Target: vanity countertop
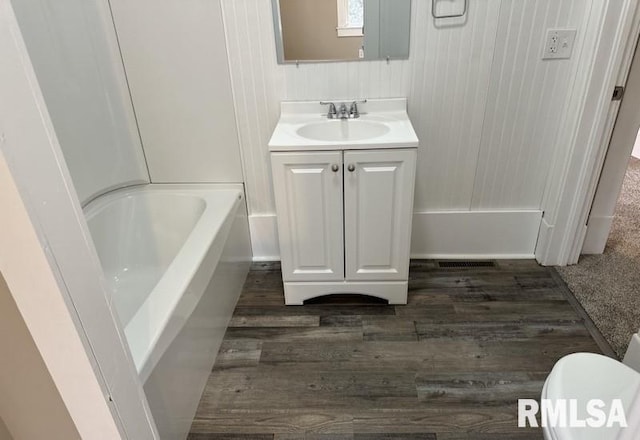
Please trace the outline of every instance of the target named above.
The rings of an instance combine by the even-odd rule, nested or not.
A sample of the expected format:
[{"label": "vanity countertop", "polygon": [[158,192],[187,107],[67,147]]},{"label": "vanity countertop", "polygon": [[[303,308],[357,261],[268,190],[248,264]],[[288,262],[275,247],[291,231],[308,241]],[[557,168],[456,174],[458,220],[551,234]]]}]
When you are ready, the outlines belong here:
[{"label": "vanity countertop", "polygon": [[[405,98],[369,100],[357,106],[361,116],[356,119],[328,119],[326,116],[328,108],[317,101],[307,102],[281,102],[281,116],[268,145],[270,151],[295,151],[304,150],[317,151],[341,149],[380,149],[417,147],[419,142],[406,110],[407,103]],[[349,107],[352,101],[335,100],[336,108],[343,102]]]}]

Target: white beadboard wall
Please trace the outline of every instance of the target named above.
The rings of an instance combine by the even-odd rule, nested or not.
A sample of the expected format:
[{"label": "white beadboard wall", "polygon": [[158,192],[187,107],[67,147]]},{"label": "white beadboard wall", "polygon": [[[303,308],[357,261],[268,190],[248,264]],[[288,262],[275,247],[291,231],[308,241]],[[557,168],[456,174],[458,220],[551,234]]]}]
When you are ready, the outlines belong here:
[{"label": "white beadboard wall", "polygon": [[[362,98],[409,97],[409,113],[421,142],[416,185],[413,254],[417,256],[461,256],[459,242],[448,253],[446,243],[438,242],[437,250],[432,238],[439,236],[470,237],[469,231],[438,230],[436,226],[467,228],[479,216],[488,224],[499,225],[511,237],[522,237],[520,243],[505,245],[503,253],[495,244],[497,238],[489,234],[468,247],[468,256],[532,256],[539,225],[541,203],[550,167],[550,154],[568,98],[567,90],[575,76],[592,0],[470,0],[467,20],[448,25],[435,24],[431,16],[431,1],[413,0],[411,54],[407,61],[308,64],[280,66],[276,62],[270,0],[222,0],[223,12],[251,223],[255,259],[270,259],[278,256],[274,206],[267,143],[279,116],[279,101]],[[572,60],[545,61],[541,59],[545,30],[551,27],[579,29]],[[447,213],[453,221],[430,220],[443,218],[441,213]],[[470,219],[457,221],[458,216]]]},{"label": "white beadboard wall", "polygon": [[[472,209],[539,209],[550,169],[550,161],[563,114],[568,100],[568,92],[576,71],[580,45],[583,39],[591,1],[581,0],[502,0],[502,4],[497,35],[508,35],[509,38],[497,38],[483,133],[475,181],[473,187]],[[571,60],[541,60],[543,36],[548,28],[574,28],[578,30],[574,54]]]},{"label": "white beadboard wall", "polygon": [[416,212],[447,210],[470,210],[488,92],[490,82],[496,34],[501,1],[492,0],[471,0],[467,22],[463,25],[437,28],[431,15],[431,1],[413,1],[415,21],[410,59],[412,77],[407,95],[409,99],[409,113],[421,143],[418,159],[415,206]]}]

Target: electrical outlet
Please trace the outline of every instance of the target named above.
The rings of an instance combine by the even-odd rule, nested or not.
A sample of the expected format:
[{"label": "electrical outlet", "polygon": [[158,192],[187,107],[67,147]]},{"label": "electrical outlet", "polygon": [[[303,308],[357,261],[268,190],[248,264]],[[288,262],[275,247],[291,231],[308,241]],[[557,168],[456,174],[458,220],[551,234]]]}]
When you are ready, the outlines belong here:
[{"label": "electrical outlet", "polygon": [[567,59],[571,58],[572,53],[577,31],[576,29],[548,29],[545,40],[542,59]]}]

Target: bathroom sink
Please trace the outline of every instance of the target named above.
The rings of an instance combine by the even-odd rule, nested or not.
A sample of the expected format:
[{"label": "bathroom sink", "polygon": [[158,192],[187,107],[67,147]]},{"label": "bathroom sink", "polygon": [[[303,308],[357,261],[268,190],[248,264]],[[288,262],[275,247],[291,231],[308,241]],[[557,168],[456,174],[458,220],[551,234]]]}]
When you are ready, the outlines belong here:
[{"label": "bathroom sink", "polygon": [[356,150],[361,149],[385,149],[418,147],[418,140],[407,113],[407,102],[405,98],[395,98],[391,99],[373,99],[358,105],[359,117],[346,119],[329,119],[326,106],[321,105],[320,101],[310,101],[282,102],[280,117],[268,145],[270,151],[300,151],[304,150],[325,151],[340,149]]},{"label": "bathroom sink", "polygon": [[296,133],[300,136],[308,139],[322,141],[339,141],[348,142],[376,138],[386,134],[390,131],[389,127],[383,123],[372,121],[358,120],[352,119],[350,120],[328,120],[320,122],[309,123],[304,125],[297,129]]}]

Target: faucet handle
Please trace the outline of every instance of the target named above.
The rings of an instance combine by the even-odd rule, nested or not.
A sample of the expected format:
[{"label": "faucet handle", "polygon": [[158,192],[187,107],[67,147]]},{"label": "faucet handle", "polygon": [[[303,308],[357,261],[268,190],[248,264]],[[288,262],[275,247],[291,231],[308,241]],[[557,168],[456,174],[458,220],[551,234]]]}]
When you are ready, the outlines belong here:
[{"label": "faucet handle", "polygon": [[321,101],[320,104],[323,105],[328,105],[329,107],[328,113],[327,114],[327,118],[331,119],[335,117],[337,114],[337,112],[335,104],[331,102],[325,102]]},{"label": "faucet handle", "polygon": [[[353,101],[351,104],[351,108],[349,108],[349,116],[351,116],[353,118],[358,118],[360,117],[360,113],[358,110],[358,102],[362,102],[363,101]],[[366,99],[364,102],[367,102]]]},{"label": "faucet handle", "polygon": [[353,101],[351,104],[349,112],[351,117],[354,118],[359,118],[360,114],[359,110],[358,109],[358,103],[366,103],[367,101],[365,98],[364,100],[358,101]]}]

